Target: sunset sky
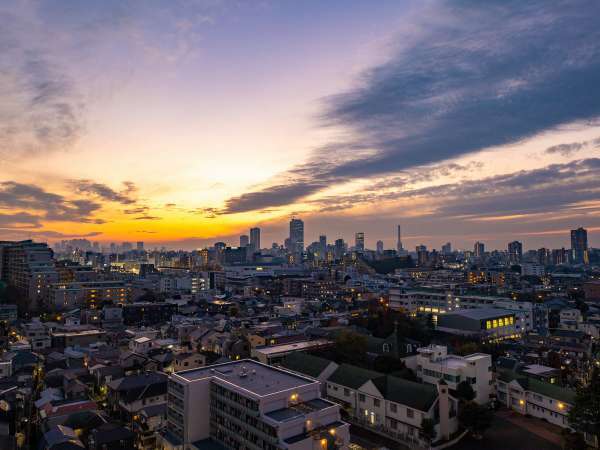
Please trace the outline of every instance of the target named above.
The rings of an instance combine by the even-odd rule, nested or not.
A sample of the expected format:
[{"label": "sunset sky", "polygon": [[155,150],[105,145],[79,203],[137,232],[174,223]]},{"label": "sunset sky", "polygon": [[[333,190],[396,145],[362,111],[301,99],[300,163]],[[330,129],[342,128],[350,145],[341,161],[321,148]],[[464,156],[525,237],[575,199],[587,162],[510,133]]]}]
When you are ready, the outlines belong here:
[{"label": "sunset sky", "polygon": [[600,246],[600,3],[596,0],[415,0],[239,1],[215,0],[6,0],[0,6],[0,239],[58,240],[82,237],[105,242],[144,241],[150,246],[192,249],[221,239],[233,244],[253,225],[263,228],[262,245],[285,239],[289,217],[294,213],[305,221],[307,244],[322,234],[351,241],[355,232],[364,231],[370,249],[381,238],[389,248],[395,245],[395,224],[403,224],[405,246],[411,249],[421,243],[438,248],[448,240],[457,248],[471,248],[476,239],[498,249],[517,238],[528,248],[569,246],[569,228],[587,227],[591,246]]}]

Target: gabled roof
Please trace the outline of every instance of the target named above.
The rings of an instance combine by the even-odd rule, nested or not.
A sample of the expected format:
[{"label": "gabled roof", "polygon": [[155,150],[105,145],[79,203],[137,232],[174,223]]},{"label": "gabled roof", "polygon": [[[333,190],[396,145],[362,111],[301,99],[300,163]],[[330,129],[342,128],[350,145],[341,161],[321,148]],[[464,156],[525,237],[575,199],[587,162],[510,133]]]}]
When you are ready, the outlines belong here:
[{"label": "gabled roof", "polygon": [[575,391],[552,384],[541,381],[531,378],[521,378],[516,381],[525,389],[544,396],[565,402],[565,403],[574,404],[576,394]]},{"label": "gabled roof", "polygon": [[281,363],[282,367],[309,376],[316,379],[332,362],[324,358],[300,352],[295,352],[286,356]]},{"label": "gabled roof", "polygon": [[327,381],[354,389],[357,389],[370,380],[384,376],[383,374],[348,364],[341,364],[330,376]]},{"label": "gabled roof", "polygon": [[434,386],[415,382],[388,375],[373,380],[374,384],[381,393],[385,399],[400,404],[405,405],[411,408],[426,412],[431,408],[438,396],[438,391]]}]

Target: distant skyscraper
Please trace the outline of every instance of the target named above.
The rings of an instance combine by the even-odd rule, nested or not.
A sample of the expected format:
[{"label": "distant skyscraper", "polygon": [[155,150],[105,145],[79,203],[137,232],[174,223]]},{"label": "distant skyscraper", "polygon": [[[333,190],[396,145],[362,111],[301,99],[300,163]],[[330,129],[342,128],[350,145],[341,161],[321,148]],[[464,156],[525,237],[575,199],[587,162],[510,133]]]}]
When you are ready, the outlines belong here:
[{"label": "distant skyscraper", "polygon": [[403,251],[403,247],[401,237],[401,225],[398,225],[397,228],[397,249],[398,253],[402,253]]},{"label": "distant skyscraper", "polygon": [[302,253],[304,250],[304,222],[300,219],[292,218],[289,225],[289,246],[288,250],[293,253]]},{"label": "distant skyscraper", "polygon": [[364,251],[365,247],[365,239],[364,232],[357,232],[355,235],[355,250],[360,252]]},{"label": "distant skyscraper", "polygon": [[334,252],[335,258],[336,259],[338,260],[342,258],[345,252],[345,244],[343,240],[344,239],[337,239],[335,242],[334,248]]},{"label": "distant skyscraper", "polygon": [[376,244],[376,250],[378,255],[382,255],[384,250],[384,245],[383,241],[379,240],[378,240]]},{"label": "distant skyscraper", "polygon": [[485,247],[484,243],[477,241],[474,245],[474,256],[478,258],[482,258],[484,255],[485,251]]},{"label": "distant skyscraper", "polygon": [[579,264],[589,264],[587,230],[581,227],[575,230],[571,230],[571,250],[573,262]]},{"label": "distant skyscraper", "polygon": [[144,249],[144,242],[140,241],[139,240],[136,244],[136,249],[139,251],[143,251]]},{"label": "distant skyscraper", "polygon": [[253,252],[257,252],[261,249],[260,236],[260,228],[256,227],[250,229],[250,247],[251,245]]},{"label": "distant skyscraper", "polygon": [[509,262],[512,264],[517,264],[521,262],[522,258],[522,249],[523,251],[522,243],[518,241],[513,241],[508,244],[508,252]]},{"label": "distant skyscraper", "polygon": [[322,252],[325,253],[327,249],[327,239],[326,235],[320,235],[319,238],[319,245]]},{"label": "distant skyscraper", "polygon": [[447,255],[453,254],[452,253],[452,247],[450,242],[448,242],[442,246],[442,254]]},{"label": "distant skyscraper", "polygon": [[249,244],[249,236],[247,235],[241,235],[239,238],[239,246],[243,248],[243,247],[247,247]]}]

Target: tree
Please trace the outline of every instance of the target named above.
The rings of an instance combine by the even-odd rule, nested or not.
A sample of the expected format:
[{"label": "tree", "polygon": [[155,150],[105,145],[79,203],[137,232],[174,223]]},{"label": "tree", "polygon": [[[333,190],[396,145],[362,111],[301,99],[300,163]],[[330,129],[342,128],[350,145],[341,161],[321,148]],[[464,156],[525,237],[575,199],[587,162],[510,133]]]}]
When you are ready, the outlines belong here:
[{"label": "tree", "polygon": [[476,395],[470,383],[466,381],[463,381],[458,384],[456,392],[457,397],[461,400],[465,402],[469,402],[473,400]]},{"label": "tree", "polygon": [[359,365],[366,360],[367,346],[367,337],[350,331],[344,330],[337,337],[335,341],[335,352],[337,362]]},{"label": "tree", "polygon": [[463,405],[459,412],[458,418],[461,425],[471,431],[474,436],[480,437],[486,429],[490,427],[493,415],[490,409],[476,404],[477,403],[469,402]]},{"label": "tree", "polygon": [[426,441],[430,447],[432,441],[435,439],[436,435],[435,427],[435,423],[433,419],[423,418],[421,422],[421,426],[420,435],[422,439]]},{"label": "tree", "polygon": [[569,411],[568,418],[570,427],[581,433],[587,433],[595,437],[596,441],[600,440],[600,368],[595,367],[592,373],[589,383],[578,388],[573,406]]}]

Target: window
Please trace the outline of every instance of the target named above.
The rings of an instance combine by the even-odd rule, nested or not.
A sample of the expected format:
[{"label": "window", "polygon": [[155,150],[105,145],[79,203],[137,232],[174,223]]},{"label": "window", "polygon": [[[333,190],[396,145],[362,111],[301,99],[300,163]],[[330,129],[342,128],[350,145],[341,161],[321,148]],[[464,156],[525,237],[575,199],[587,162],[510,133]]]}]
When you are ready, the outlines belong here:
[{"label": "window", "polygon": [[407,408],[406,413],[407,418],[414,418],[414,410],[413,410],[409,408]]},{"label": "window", "polygon": [[344,388],[344,396],[349,396],[350,394],[350,390],[346,388]]},{"label": "window", "polygon": [[380,407],[380,401],[381,400],[377,399],[372,400],[374,401],[374,406],[376,407]]},{"label": "window", "polygon": [[396,413],[397,411],[397,405],[395,403],[391,403],[390,406],[390,408],[391,412]]},{"label": "window", "polygon": [[365,402],[365,395],[363,394],[359,394],[359,401],[361,402]]}]

